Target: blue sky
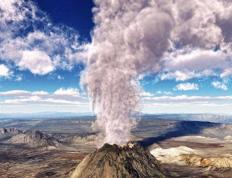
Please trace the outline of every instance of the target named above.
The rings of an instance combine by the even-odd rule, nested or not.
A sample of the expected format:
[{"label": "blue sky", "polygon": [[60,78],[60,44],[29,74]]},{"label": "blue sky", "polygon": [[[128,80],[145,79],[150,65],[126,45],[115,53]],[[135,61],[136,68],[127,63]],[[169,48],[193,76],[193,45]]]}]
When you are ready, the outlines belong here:
[{"label": "blue sky", "polygon": [[[18,113],[54,111],[67,112],[91,112],[91,107],[90,100],[86,95],[85,89],[81,86],[81,75],[85,70],[86,66],[83,61],[81,54],[78,53],[84,45],[91,42],[91,34],[94,27],[92,9],[94,5],[91,0],[40,0],[28,5],[27,2],[17,5],[23,7],[22,11],[18,12],[17,7],[9,3],[1,13],[5,13],[4,19],[0,22],[1,33],[0,44],[6,46],[0,49],[0,113],[9,113],[13,112]],[[139,78],[142,102],[142,112],[151,113],[215,113],[232,114],[232,87],[231,83],[232,69],[231,56],[224,56],[220,52],[211,50],[210,52],[201,51],[197,51],[194,54],[180,53],[168,57],[166,65],[167,70],[152,74],[145,74]],[[200,64],[197,63],[207,57],[206,63]],[[177,62],[172,62],[173,58],[178,58]],[[201,65],[208,66],[203,70]],[[34,8],[34,12],[28,12]],[[25,16],[24,11],[28,13]]]},{"label": "blue sky", "polygon": [[79,0],[71,0],[67,1],[61,0],[48,0],[50,1],[45,0],[41,0],[39,1],[35,1],[40,9],[47,13],[52,22],[56,24],[63,24],[73,28],[78,31],[79,34],[81,39],[90,41],[91,40],[90,33],[94,26],[94,24],[92,20],[92,9],[94,5],[92,1],[93,0],[87,0],[83,1]]}]

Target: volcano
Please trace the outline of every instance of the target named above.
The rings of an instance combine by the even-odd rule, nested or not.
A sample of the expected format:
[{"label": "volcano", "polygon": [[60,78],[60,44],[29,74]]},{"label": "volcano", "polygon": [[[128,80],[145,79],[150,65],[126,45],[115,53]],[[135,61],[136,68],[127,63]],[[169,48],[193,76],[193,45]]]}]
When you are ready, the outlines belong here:
[{"label": "volcano", "polygon": [[84,159],[77,167],[72,174],[70,178],[161,178],[170,177],[166,171],[160,167],[159,163],[149,152],[149,151],[140,146],[135,144],[129,143],[128,145],[122,146],[105,144],[103,147],[97,150],[93,153],[88,155]]}]

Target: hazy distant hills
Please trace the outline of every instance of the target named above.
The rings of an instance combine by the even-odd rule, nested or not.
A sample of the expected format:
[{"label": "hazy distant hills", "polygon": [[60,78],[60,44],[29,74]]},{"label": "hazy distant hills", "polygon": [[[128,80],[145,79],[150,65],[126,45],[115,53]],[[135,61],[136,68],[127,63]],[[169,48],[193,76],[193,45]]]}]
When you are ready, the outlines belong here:
[{"label": "hazy distant hills", "polygon": [[39,113],[14,113],[10,114],[0,113],[0,119],[39,119],[56,118],[65,118],[72,117],[89,116],[93,116],[93,114],[91,113],[79,113],[63,112],[41,112]]},{"label": "hazy distant hills", "polygon": [[[232,115],[214,114],[156,114],[142,114],[138,117],[142,119],[144,118],[147,119],[169,120],[184,121],[202,121],[220,123],[232,123]],[[51,119],[49,118],[56,119],[60,119],[77,118],[83,119],[88,118],[95,117],[93,113],[81,113],[61,112],[42,112],[40,113],[35,113],[23,114],[19,113],[9,114],[0,113],[0,120],[9,119]]]},{"label": "hazy distant hills", "polygon": [[152,115],[146,114],[145,114],[141,117],[143,118],[150,119],[167,120],[185,121],[203,121],[207,122],[224,123],[232,123],[232,115],[228,115],[210,114],[164,114],[156,115],[150,114]]}]

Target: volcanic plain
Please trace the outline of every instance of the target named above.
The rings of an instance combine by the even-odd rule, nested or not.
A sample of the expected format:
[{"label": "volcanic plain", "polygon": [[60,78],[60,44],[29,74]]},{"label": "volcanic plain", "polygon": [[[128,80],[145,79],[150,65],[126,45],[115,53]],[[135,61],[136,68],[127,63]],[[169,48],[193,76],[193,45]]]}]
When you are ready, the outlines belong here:
[{"label": "volcanic plain", "polygon": [[[63,178],[70,177],[72,173],[85,156],[97,150],[95,145],[97,133],[92,130],[91,126],[94,121],[94,117],[89,117],[54,118],[38,119],[35,118],[31,119],[2,119],[0,122],[0,177],[3,178]],[[174,177],[206,177],[231,178],[232,174],[232,125],[219,123],[196,121],[187,121],[172,119],[162,119],[156,116],[149,116],[138,120],[138,125],[132,132],[131,141],[135,142],[141,145],[145,148],[158,160],[162,167]]]}]

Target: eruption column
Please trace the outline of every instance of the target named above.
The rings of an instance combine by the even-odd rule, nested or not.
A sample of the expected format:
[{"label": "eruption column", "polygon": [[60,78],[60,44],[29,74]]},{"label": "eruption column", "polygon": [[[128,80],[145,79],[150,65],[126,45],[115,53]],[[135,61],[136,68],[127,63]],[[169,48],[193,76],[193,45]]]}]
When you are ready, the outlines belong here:
[{"label": "eruption column", "polygon": [[139,88],[137,84],[137,77],[144,72],[151,70],[155,71],[159,69],[160,65],[159,60],[165,50],[168,46],[168,38],[172,24],[170,16],[157,8],[152,2],[137,0],[121,1],[97,0],[95,10],[94,8],[96,26],[94,30],[93,41],[88,54],[88,67],[83,79],[84,83],[87,87],[88,92],[93,100],[93,104],[97,117],[95,127],[100,130],[102,138],[102,143],[119,144],[125,144],[130,138],[130,132],[136,122],[130,118],[139,110],[138,102],[139,100]]},{"label": "eruption column", "polygon": [[[103,143],[118,144],[123,144],[130,139],[130,132],[134,125],[134,121],[130,118],[139,110],[139,90],[137,78],[142,74],[159,72],[165,66],[163,57],[171,54],[180,48],[189,50],[199,48],[208,50],[223,42],[223,29],[220,24],[226,24],[228,18],[231,14],[227,13],[225,18],[222,9],[232,7],[228,0],[218,0],[213,3],[209,0],[203,2],[198,0],[191,0],[187,3],[182,0],[169,0],[165,1],[161,0],[95,0],[96,7],[93,9],[95,26],[93,34],[92,42],[88,49],[87,68],[83,76],[82,80],[87,89],[89,95],[92,99],[94,109],[97,115],[95,126],[100,132],[100,147]],[[222,18],[224,23],[219,23]]]}]

